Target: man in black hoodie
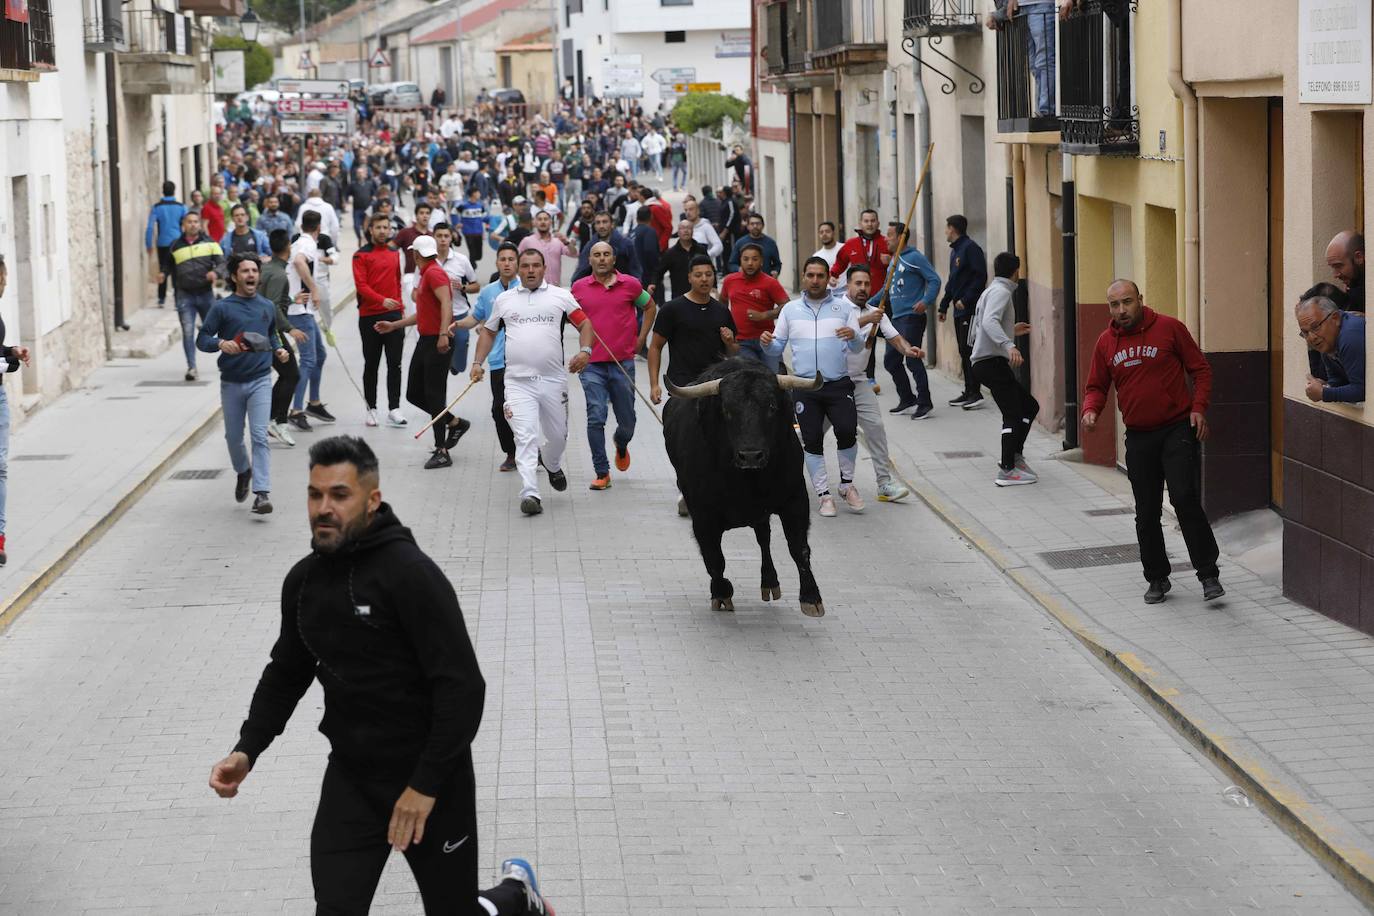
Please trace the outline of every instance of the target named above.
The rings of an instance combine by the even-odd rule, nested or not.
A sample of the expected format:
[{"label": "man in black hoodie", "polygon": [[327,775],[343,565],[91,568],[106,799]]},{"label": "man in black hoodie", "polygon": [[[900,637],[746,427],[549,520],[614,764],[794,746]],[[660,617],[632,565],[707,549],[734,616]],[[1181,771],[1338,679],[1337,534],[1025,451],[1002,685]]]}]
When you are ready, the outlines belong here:
[{"label": "man in black hoodie", "polygon": [[417,882],[426,914],[554,914],[539,895],[532,868],[522,859],[505,860],[502,883],[478,894],[475,780],[470,746],[480,725],[485,686],[453,588],[437,565],[427,557],[381,497],[377,457],[362,439],[344,436],[322,440],[311,447],[308,502],[313,552],[290,570],[283,586],[281,632],[257,687],[235,751],[213,767],[209,786],[222,797],[233,797],[261,754],[282,730],[313,679],[320,679],[326,707],[320,730],[332,743],[311,840],[312,875],[318,914],[366,914],[391,849],[403,852]]}]

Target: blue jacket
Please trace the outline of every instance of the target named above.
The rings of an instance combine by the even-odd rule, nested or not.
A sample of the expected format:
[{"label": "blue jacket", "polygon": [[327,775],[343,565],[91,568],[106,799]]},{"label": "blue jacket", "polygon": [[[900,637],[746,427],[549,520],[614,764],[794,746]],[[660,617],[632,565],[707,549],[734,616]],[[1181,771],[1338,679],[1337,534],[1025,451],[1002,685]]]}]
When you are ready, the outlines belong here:
[{"label": "blue jacket", "polygon": [[[473,308],[473,313],[480,325],[490,318],[494,301],[500,294],[519,282],[519,278],[513,278],[509,284],[505,284],[499,278],[484,287],[479,294]],[[505,368],[505,338],[504,327],[497,334],[487,357],[487,367],[493,371]]]},{"label": "blue jacket", "polygon": [[1344,312],[1335,353],[1323,355],[1328,385],[1322,392],[1322,401],[1329,402],[1358,403],[1365,401],[1365,367],[1366,361],[1365,340],[1366,320],[1364,314]]},{"label": "blue jacket", "polygon": [[[920,301],[932,306],[936,304],[941,284],[940,277],[924,254],[914,247],[906,247],[891,268],[893,272],[890,290],[890,317],[894,319],[913,314],[915,305]],[[879,305],[884,293],[880,289],[869,301],[869,305]]]},{"label": "blue jacket", "polygon": [[266,234],[278,229],[284,229],[294,235],[294,223],[292,219],[285,211],[278,209],[275,214],[269,212],[265,210],[259,215],[256,228]]},{"label": "blue jacket", "polygon": [[639,265],[640,273],[635,275],[646,288],[650,284],[650,279],[657,270],[661,255],[658,243],[658,234],[650,224],[638,224],[631,234],[631,238]]},{"label": "blue jacket", "polygon": [[169,247],[181,233],[181,221],[187,212],[187,207],[173,197],[165,197],[151,207],[145,232],[145,248]]},{"label": "blue jacket", "polygon": [[[233,294],[216,301],[203,321],[196,341],[197,349],[209,353],[219,352],[219,345],[222,340],[232,340],[242,332],[255,332],[275,343],[276,338],[274,333],[277,319],[277,309],[273,303],[261,295],[248,298]],[[242,383],[270,374],[273,352],[245,352],[233,355],[221,353],[218,363],[222,381]]]},{"label": "blue jacket", "polygon": [[762,248],[764,256],[763,271],[771,275],[779,274],[782,268],[782,263],[779,250],[775,240],[765,234],[757,239],[745,234],[735,241],[726,269],[727,273],[739,272],[740,253],[744,245],[752,243],[757,244]]},{"label": "blue jacket", "polygon": [[[848,353],[862,352],[867,339],[858,323],[858,311],[845,296],[827,292],[826,298],[815,302],[804,294],[784,305],[775,323],[774,338],[768,349],[772,355],[781,356],[790,341],[793,371],[796,376],[811,378],[819,371],[826,382],[849,378]],[[855,332],[853,338],[847,342],[837,337],[835,332],[842,327],[848,327]]]},{"label": "blue jacket", "polygon": [[965,234],[951,244],[949,275],[944,296],[939,307],[940,315],[946,314],[951,302],[962,302],[963,308],[955,308],[955,317],[960,318],[972,313],[978,299],[987,287],[988,279],[986,259],[983,250]]},{"label": "blue jacket", "polygon": [[[254,239],[256,252],[261,257],[270,258],[272,253],[266,232],[260,229],[249,227],[249,231]],[[232,224],[220,240],[220,246],[226,258],[233,254],[232,239],[234,231]]]}]

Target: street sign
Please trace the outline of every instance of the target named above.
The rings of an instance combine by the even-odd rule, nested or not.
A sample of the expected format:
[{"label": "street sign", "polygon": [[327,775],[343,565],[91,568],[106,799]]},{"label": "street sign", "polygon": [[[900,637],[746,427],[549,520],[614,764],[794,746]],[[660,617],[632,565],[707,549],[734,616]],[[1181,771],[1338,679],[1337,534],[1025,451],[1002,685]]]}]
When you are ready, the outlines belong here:
[{"label": "street sign", "polygon": [[212,58],[214,74],[214,90],[216,94],[232,94],[245,91],[245,53],[240,48],[231,50],[212,50]]},{"label": "street sign", "polygon": [[603,85],[603,96],[609,98],[639,98],[643,96],[643,77],[642,56],[638,54],[614,54],[602,56],[601,76]]},{"label": "street sign", "polygon": [[384,68],[392,66],[389,58],[384,49],[379,48],[372,56],[369,60],[368,66],[371,68]]},{"label": "street sign", "polygon": [[350,123],[345,120],[323,119],[283,119],[280,123],[280,133],[285,134],[334,134],[345,135],[350,133]]},{"label": "street sign", "polygon": [[283,93],[298,93],[316,95],[323,95],[348,96],[351,87],[348,80],[306,79],[280,78],[275,81],[276,90]]},{"label": "street sign", "polygon": [[660,68],[651,73],[651,78],[661,84],[690,83],[696,79],[696,67],[676,67],[674,68]]},{"label": "street sign", "polygon": [[313,64],[309,50],[303,50],[298,61],[297,70],[307,71],[313,68]]},{"label": "street sign", "polygon": [[720,92],[721,88],[721,83],[717,82],[706,82],[700,83],[695,82],[687,84],[686,91],[690,93],[697,93]]},{"label": "street sign", "polygon": [[277,110],[279,114],[326,115],[330,114],[350,116],[352,109],[352,102],[346,99],[306,98],[281,98],[277,103]]}]

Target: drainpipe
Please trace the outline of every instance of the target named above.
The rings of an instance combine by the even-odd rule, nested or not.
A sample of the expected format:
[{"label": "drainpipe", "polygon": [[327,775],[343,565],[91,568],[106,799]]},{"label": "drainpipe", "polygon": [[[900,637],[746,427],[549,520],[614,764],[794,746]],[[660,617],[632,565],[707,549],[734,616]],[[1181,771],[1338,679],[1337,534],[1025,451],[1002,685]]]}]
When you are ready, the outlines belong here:
[{"label": "drainpipe", "polygon": [[98,293],[101,306],[102,327],[106,360],[112,357],[111,323],[109,314],[105,311],[105,305],[110,302],[107,292],[108,275],[105,266],[105,257],[103,240],[105,221],[105,190],[101,172],[97,127],[96,110],[92,107],[90,115],[91,130],[90,149],[93,188],[95,192],[94,197],[94,222],[97,230],[94,250],[98,280]]},{"label": "drainpipe", "polygon": [[1065,324],[1064,369],[1065,377],[1065,422],[1063,444],[1065,451],[1079,447],[1078,389],[1077,279],[1076,242],[1077,230],[1075,164],[1073,155],[1063,154],[1062,223],[1063,265],[1064,286],[1063,293]]},{"label": "drainpipe", "polygon": [[[920,151],[929,150],[932,139],[929,99],[924,88],[921,44],[918,40],[914,45],[915,66],[913,70],[917,119],[918,143],[913,155],[921,155]],[[934,263],[933,236],[934,232],[933,203],[935,164],[932,160],[931,174],[927,175],[918,204],[920,209],[920,225],[923,242],[922,249],[928,260]],[[927,354],[926,363],[933,368],[938,365],[938,322],[933,320],[934,316],[928,315],[925,349]]]},{"label": "drainpipe", "polygon": [[1200,327],[1200,241],[1198,143],[1198,106],[1195,92],[1182,76],[1183,0],[1174,0],[1169,23],[1170,31],[1168,81],[1173,93],[1183,105],[1184,188],[1185,260],[1185,301],[1184,316],[1185,324],[1194,337],[1201,342]]},{"label": "drainpipe", "polygon": [[1015,170],[1016,158],[1014,150],[1019,149],[1019,145],[1009,144],[1004,144],[1004,162],[1006,174],[1005,183],[1006,237],[1006,250],[1016,253],[1020,253],[1016,243],[1016,229],[1017,225],[1016,210],[1016,193]]},{"label": "drainpipe", "polygon": [[882,77],[882,101],[889,142],[892,174],[890,204],[892,214],[902,214],[899,192],[900,162],[898,144],[898,122],[897,105],[898,89],[897,82],[899,72],[895,69],[884,69]]},{"label": "drainpipe", "polygon": [[129,330],[124,313],[124,290],[123,237],[120,168],[119,125],[115,54],[107,51],[104,56],[107,112],[107,154],[109,174],[109,192],[111,204],[110,238],[112,255],[113,323],[114,330]]}]

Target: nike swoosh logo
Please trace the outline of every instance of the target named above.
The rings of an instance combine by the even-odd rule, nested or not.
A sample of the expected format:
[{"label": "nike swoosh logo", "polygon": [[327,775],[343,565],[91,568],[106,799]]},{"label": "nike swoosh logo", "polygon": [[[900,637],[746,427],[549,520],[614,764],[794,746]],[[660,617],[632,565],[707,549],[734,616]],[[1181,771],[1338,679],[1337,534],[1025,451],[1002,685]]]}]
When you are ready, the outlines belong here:
[{"label": "nike swoosh logo", "polygon": [[443,853],[450,853],[454,851],[464,844],[470,837],[465,837],[456,842],[450,843],[447,842],[443,844]]}]

